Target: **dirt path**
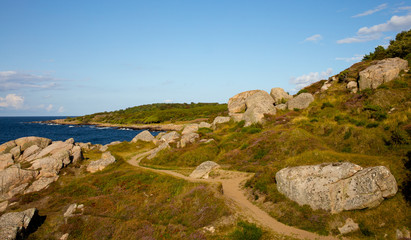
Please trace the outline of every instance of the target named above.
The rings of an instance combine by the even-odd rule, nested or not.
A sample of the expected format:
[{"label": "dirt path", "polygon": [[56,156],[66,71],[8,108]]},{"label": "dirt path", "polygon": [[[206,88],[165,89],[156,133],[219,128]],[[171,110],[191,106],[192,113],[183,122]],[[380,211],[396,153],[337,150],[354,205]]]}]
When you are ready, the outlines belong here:
[{"label": "dirt path", "polygon": [[161,170],[144,167],[139,164],[142,159],[152,153],[150,151],[136,155],[128,161],[131,165],[154,172],[170,175],[179,178],[192,182],[197,182],[220,183],[222,184],[224,195],[229,199],[234,202],[243,215],[250,217],[259,224],[271,230],[276,233],[302,239],[320,239],[318,240],[339,239],[331,236],[321,236],[316,234],[283,224],[274,219],[266,212],[262,210],[247,199],[244,192],[241,187],[242,183],[252,176],[252,174],[232,171],[221,170],[222,174],[218,177],[210,179],[197,179],[191,178],[170,170]]}]

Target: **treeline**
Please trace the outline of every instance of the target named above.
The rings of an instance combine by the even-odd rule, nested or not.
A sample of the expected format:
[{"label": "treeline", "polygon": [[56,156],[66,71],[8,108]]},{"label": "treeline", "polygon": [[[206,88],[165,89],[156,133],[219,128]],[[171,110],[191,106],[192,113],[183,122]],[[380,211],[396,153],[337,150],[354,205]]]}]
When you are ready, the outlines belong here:
[{"label": "treeline", "polygon": [[158,103],[154,104],[150,104],[132,107],[127,109],[110,112],[104,112],[72,118],[67,118],[67,121],[78,121],[85,124],[92,122],[122,124],[145,124],[158,123],[182,121],[188,121],[200,118],[213,118],[219,115],[227,115],[227,104],[211,103],[190,103],[192,104],[184,103],[180,104],[180,103]]},{"label": "treeline", "polygon": [[364,56],[363,61],[370,60],[379,60],[387,58],[399,57],[405,59],[409,61],[411,61],[411,30],[407,30],[397,34],[395,40],[391,40],[389,45],[386,50],[383,46],[380,46],[376,47],[374,52],[369,53],[369,54]]}]

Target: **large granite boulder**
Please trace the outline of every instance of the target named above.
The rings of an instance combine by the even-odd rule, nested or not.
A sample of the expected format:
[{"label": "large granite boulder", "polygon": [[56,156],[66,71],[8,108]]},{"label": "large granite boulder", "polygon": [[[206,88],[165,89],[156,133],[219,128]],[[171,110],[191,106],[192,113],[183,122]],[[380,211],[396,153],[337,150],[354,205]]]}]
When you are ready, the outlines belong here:
[{"label": "large granite boulder", "polygon": [[0,201],[9,199],[15,195],[23,192],[25,188],[29,185],[29,183],[37,177],[38,173],[37,171],[21,169],[20,164],[16,164],[1,171],[0,172]]},{"label": "large granite boulder", "polygon": [[378,61],[376,64],[369,67],[359,73],[359,90],[363,90],[368,88],[375,89],[380,85],[386,82],[392,81],[399,75],[400,71],[408,68],[408,61],[404,60],[400,58],[390,58]]},{"label": "large granite boulder", "polygon": [[165,134],[161,136],[160,141],[164,143],[173,143],[177,141],[180,138],[180,134],[179,133],[175,131],[171,131],[171,132]]},{"label": "large granite boulder", "polygon": [[212,170],[220,167],[218,164],[212,161],[207,161],[202,163],[188,176],[192,178],[203,179],[208,179],[209,175],[209,174]]},{"label": "large granite boulder", "polygon": [[94,161],[91,162],[87,167],[87,171],[91,172],[92,173],[102,170],[108,166],[109,165],[115,162],[116,160],[114,156],[112,156],[110,152],[104,152],[102,155],[101,159]]},{"label": "large granite boulder", "polygon": [[273,98],[274,102],[276,105],[282,103],[284,101],[288,101],[288,100],[293,98],[293,96],[288,94],[288,93],[283,90],[285,89],[279,88],[272,88],[270,92],[271,97]]},{"label": "large granite boulder", "polygon": [[304,109],[308,107],[314,100],[314,98],[312,94],[308,93],[302,93],[287,102],[287,105],[288,109],[292,110],[297,109]]},{"label": "large granite boulder", "polygon": [[17,145],[14,140],[11,140],[11,141],[4,143],[0,145],[0,153],[4,152],[7,153],[11,150],[10,149],[14,148],[16,145],[17,147]]},{"label": "large granite boulder", "polygon": [[44,148],[50,144],[52,143],[51,139],[50,139],[39,137],[29,136],[31,137],[23,137],[15,140],[16,145],[20,146],[22,151],[26,150],[28,148],[33,145],[37,145],[40,148]]},{"label": "large granite boulder", "polygon": [[182,135],[181,139],[177,147],[184,148],[187,144],[196,142],[199,138],[199,134],[194,132],[190,132],[192,133],[189,133]]},{"label": "large granite boulder", "polygon": [[140,140],[140,141],[149,142],[153,141],[154,140],[154,136],[147,130],[145,130],[141,132],[134,137],[131,142],[134,143]]},{"label": "large granite boulder", "polygon": [[396,181],[394,177],[386,167],[382,166],[363,168],[355,164],[346,162],[344,163],[329,163],[314,165],[285,168],[276,173],[277,188],[279,192],[301,205],[308,205],[315,209],[322,209],[337,213],[346,210],[351,210],[369,208],[378,206],[384,199],[395,195],[398,189]]},{"label": "large granite boulder", "polygon": [[25,239],[28,233],[31,228],[35,228],[39,223],[40,218],[38,214],[38,210],[36,208],[32,208],[21,212],[12,212],[3,214],[0,218],[0,239],[4,240],[8,240]]},{"label": "large granite boulder", "polygon": [[276,109],[274,106],[274,101],[272,97],[266,92],[261,90],[252,90],[250,91],[242,92],[229,99],[228,106],[229,114],[231,118],[235,121],[245,121],[245,126],[248,126],[254,123],[263,123],[264,114],[276,114]]},{"label": "large granite boulder", "polygon": [[4,154],[0,154],[0,170],[2,170],[14,164],[13,157],[14,156],[10,153],[6,153]]},{"label": "large granite boulder", "polygon": [[199,125],[194,123],[195,124],[189,124],[185,126],[183,132],[182,130],[182,135],[188,134],[190,133],[194,133],[198,131],[199,127]]},{"label": "large granite boulder", "polygon": [[214,119],[214,120],[211,125],[212,129],[216,129],[219,124],[221,124],[226,123],[230,121],[230,117],[218,116]]},{"label": "large granite boulder", "polygon": [[210,128],[213,126],[209,123],[205,122],[201,122],[198,126],[198,128]]}]

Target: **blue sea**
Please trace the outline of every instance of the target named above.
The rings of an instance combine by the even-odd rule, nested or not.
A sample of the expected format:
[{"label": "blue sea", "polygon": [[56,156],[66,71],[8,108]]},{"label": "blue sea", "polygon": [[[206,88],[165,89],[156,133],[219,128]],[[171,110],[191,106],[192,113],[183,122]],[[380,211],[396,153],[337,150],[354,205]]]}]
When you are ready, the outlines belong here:
[{"label": "blue sea", "polygon": [[[41,123],[32,123],[35,121],[43,121],[64,118],[60,116],[58,117],[0,117],[0,144],[12,140],[22,137],[31,136],[45,137],[55,141],[59,140],[64,141],[71,137],[77,142],[90,142],[93,144],[107,144],[116,141],[130,141],[143,130],[136,130],[125,128],[120,129],[108,127],[99,127],[88,125],[78,126],[80,125],[60,125]],[[155,136],[160,132],[151,132]]]}]

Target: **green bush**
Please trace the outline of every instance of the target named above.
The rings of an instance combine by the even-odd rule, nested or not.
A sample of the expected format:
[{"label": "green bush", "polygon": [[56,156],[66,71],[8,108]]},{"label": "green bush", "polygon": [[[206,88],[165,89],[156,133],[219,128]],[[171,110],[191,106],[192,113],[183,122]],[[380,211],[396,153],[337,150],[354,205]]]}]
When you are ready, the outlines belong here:
[{"label": "green bush", "polygon": [[237,240],[260,240],[263,234],[263,231],[254,224],[243,221],[241,221],[237,223],[237,229],[229,235],[230,239]]}]

